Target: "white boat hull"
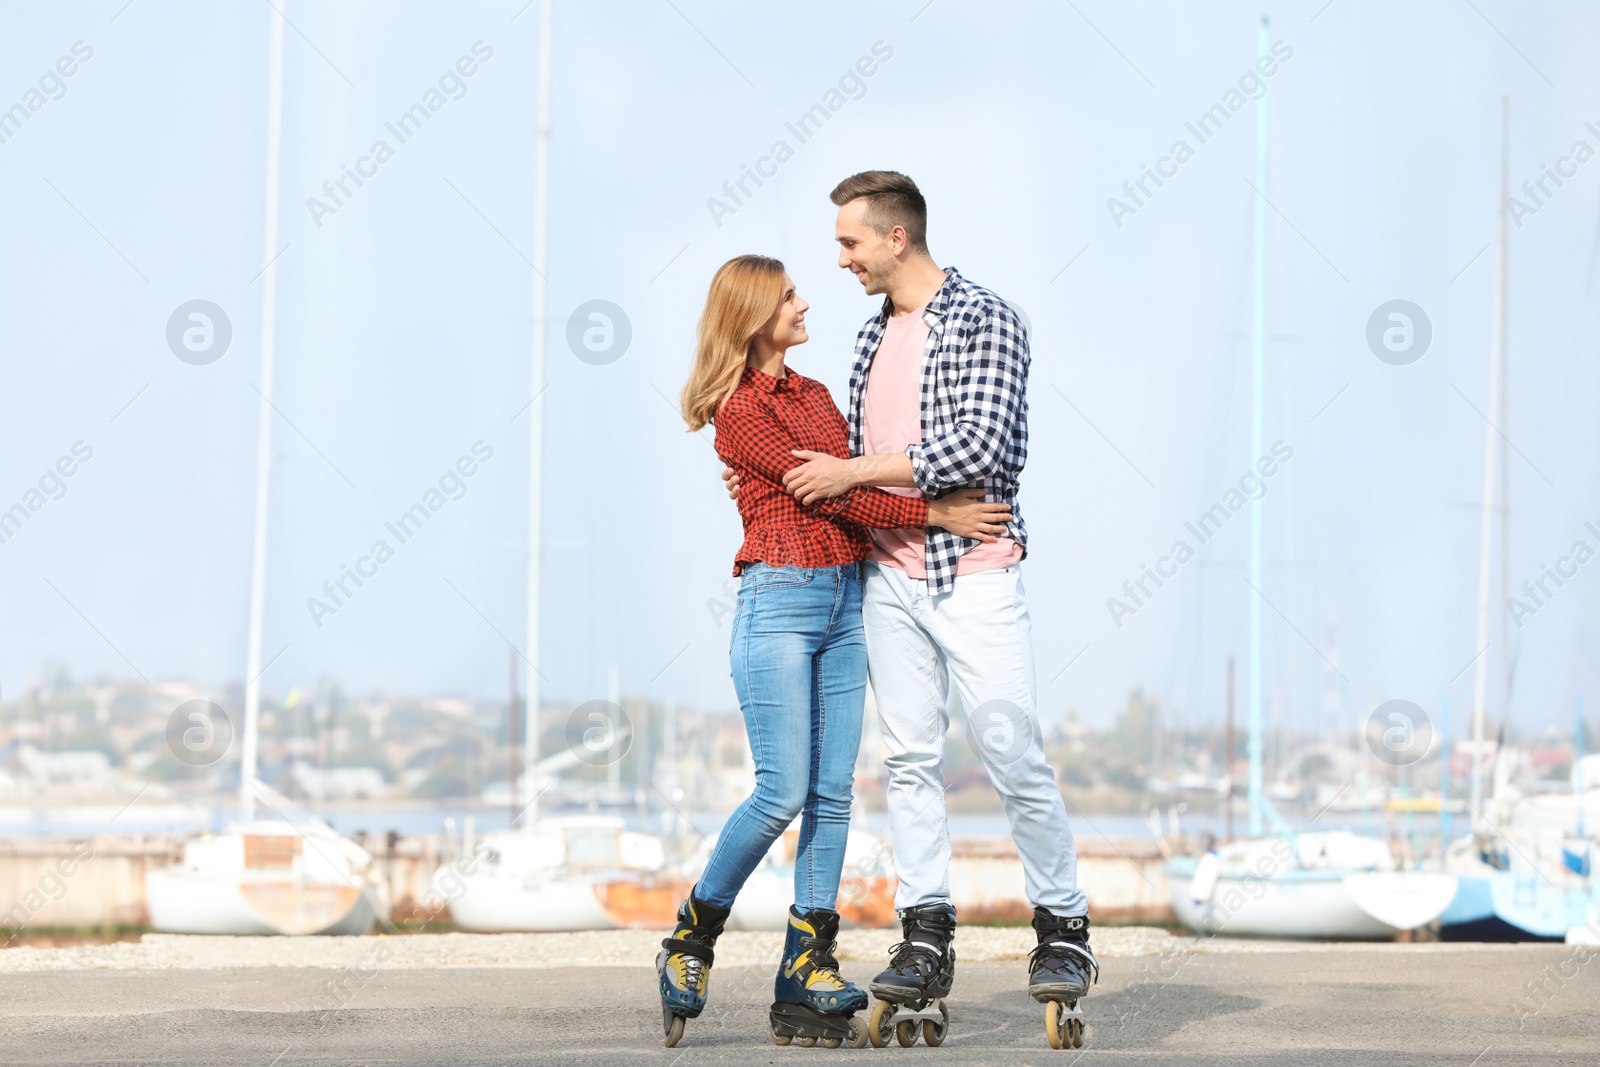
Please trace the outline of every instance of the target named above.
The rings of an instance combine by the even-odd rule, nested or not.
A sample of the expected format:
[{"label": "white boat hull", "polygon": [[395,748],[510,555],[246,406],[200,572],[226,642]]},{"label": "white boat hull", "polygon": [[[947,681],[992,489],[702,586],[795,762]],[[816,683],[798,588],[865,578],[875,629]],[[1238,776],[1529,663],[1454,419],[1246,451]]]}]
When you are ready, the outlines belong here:
[{"label": "white boat hull", "polygon": [[314,820],[308,820],[304,831],[284,821],[261,820],[218,834],[204,834],[185,843],[181,862],[146,873],[146,902],[150,924],[161,932],[234,935],[362,934],[370,931],[378,917],[387,913],[386,893],[380,883],[370,878],[371,856],[364,849]]},{"label": "white boat hull", "polygon": [[557,879],[523,879],[512,877],[488,876],[463,879],[465,888],[450,903],[451,918],[461,929],[476,932],[540,932],[617,929],[620,925],[607,912],[596,892],[596,884],[592,879],[577,877]]},{"label": "white boat hull", "polygon": [[1385,842],[1340,831],[1302,834],[1295,838],[1266,838],[1236,842],[1197,858],[1174,859],[1168,866],[1170,901],[1178,918],[1197,933],[1236,936],[1330,939],[1378,939],[1427,925],[1440,917],[1457,891],[1455,875],[1385,869],[1392,863]]},{"label": "white boat hull", "polygon": [[665,871],[661,840],[651,835],[627,831],[621,819],[610,816],[570,816],[546,820],[529,829],[495,832],[465,846],[465,857],[441,868],[434,877],[435,893],[448,904],[451,918],[460,929],[476,932],[548,932],[669,926],[690,886],[687,881]]},{"label": "white boat hull", "polygon": [[1430,872],[1405,871],[1360,873],[1345,875],[1344,884],[1355,904],[1369,915],[1396,931],[1413,930],[1430,924],[1441,916],[1454,897],[1458,886],[1458,879],[1452,875]]},{"label": "white boat hull", "polygon": [[741,888],[731,909],[727,927],[732,930],[761,931],[783,930],[787,928],[790,906],[794,899],[794,879],[792,869],[760,867],[754,872]]},{"label": "white boat hull", "polygon": [[1172,906],[1179,920],[1196,932],[1226,936],[1243,936],[1330,939],[1371,939],[1392,937],[1398,930],[1367,913],[1356,902],[1344,884],[1343,877],[1246,879],[1220,876],[1209,899],[1196,900],[1191,890],[1193,877],[1168,872]]},{"label": "white boat hull", "polygon": [[180,868],[152,870],[146,875],[146,897],[151,927],[161,932],[226,935],[364,934],[371,930],[382,907],[373,888],[302,882],[285,879],[246,878],[236,874],[214,875]]},{"label": "white boat hull", "polygon": [[[435,891],[449,903],[451,918],[459,928],[475,932],[541,932],[671,927],[680,905],[695,885],[689,871],[703,866],[712,848],[710,841],[690,868],[666,869],[660,839],[624,830],[622,821],[613,817],[573,816],[546,820],[532,829],[495,833],[467,845],[464,851],[480,855],[479,860],[446,865],[435,875]],[[892,918],[895,883],[886,862],[887,845],[868,834],[855,834],[848,844],[838,906],[845,923],[881,926],[885,915]],[[729,930],[770,931],[785,930],[794,893],[791,837],[785,834],[739,890],[726,925]]]}]

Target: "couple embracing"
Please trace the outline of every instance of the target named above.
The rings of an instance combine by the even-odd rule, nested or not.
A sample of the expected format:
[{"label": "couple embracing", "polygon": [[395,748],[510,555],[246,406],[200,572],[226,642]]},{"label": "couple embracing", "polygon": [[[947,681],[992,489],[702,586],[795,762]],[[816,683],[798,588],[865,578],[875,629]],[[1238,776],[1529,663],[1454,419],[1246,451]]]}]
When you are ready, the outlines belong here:
[{"label": "couple embracing", "polygon": [[[1016,314],[994,294],[935,264],[926,247],[926,201],[910,178],[893,171],[868,171],[846,179],[833,191],[840,264],[885,301],[857,335],[847,421],[825,386],[785,365],[789,349],[806,341],[806,305],[778,260],[754,255],[732,259],[715,274],[700,322],[694,368],[680,401],[691,430],[711,424],[746,535],[733,564],[740,581],[731,642],[732,673],[756,767],[756,790],[730,817],[657,960],[667,1045],[704,1009],[716,942],[739,890],[779,835],[799,816],[795,890],[770,1018],[773,1041],[883,1046],[894,1031],[906,1045],[917,1035],[895,1011],[939,1009],[921,1028],[930,1043],[943,1041],[955,961],[956,916],[947,883],[950,852],[942,767],[950,686],[969,712],[1003,700],[1022,735],[1020,753],[979,748],[1015,837],[1039,943],[1030,960],[1029,993],[1045,1004],[1051,1045],[1082,1034],[1075,1006],[1096,970],[1066,808],[1042,749],[1028,611],[1019,570],[1027,538],[1017,503],[1018,477],[1026,459],[1028,338]],[[867,1006],[867,994],[840,975],[834,953],[840,915],[835,911],[869,674],[888,754],[888,801],[902,938],[869,988],[880,1000],[867,1027],[851,1016]]]}]

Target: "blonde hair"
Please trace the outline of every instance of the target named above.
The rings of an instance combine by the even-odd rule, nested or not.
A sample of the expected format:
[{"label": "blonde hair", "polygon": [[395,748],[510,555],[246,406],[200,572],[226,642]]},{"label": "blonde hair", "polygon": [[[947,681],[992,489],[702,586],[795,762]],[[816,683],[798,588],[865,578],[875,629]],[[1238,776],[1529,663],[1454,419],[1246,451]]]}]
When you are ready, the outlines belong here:
[{"label": "blonde hair", "polygon": [[680,396],[680,409],[690,431],[697,431],[713,421],[718,409],[735,391],[742,376],[752,340],[769,321],[783,298],[784,265],[775,258],[745,254],[723,264],[713,277],[698,328],[694,365]]}]

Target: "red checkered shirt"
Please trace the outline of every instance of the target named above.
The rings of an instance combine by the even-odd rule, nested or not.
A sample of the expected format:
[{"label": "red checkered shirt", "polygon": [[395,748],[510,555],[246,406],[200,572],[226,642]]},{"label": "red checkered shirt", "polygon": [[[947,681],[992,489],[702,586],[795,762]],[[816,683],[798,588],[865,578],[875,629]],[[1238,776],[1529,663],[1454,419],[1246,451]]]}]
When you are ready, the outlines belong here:
[{"label": "red checkered shirt", "polygon": [[791,453],[798,448],[848,459],[848,427],[825,385],[789,370],[779,379],[747,366],[736,389],[714,418],[716,452],[740,477],[738,504],[746,535],[735,559],[733,573],[740,574],[743,564],[760,561],[775,566],[830,567],[861,561],[869,554],[870,540],[862,527],[923,527],[927,521],[927,501],[866,487],[855,488],[837,497],[803,507],[783,486],[783,475],[804,461]]}]

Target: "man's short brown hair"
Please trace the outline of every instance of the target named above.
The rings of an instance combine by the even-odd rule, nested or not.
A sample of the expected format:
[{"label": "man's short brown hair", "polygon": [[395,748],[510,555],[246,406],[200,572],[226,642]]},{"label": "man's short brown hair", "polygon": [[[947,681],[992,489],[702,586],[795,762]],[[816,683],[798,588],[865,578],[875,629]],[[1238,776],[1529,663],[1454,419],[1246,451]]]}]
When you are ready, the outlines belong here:
[{"label": "man's short brown hair", "polygon": [[913,180],[901,173],[884,170],[870,170],[853,175],[839,183],[830,195],[831,202],[840,207],[856,199],[868,200],[864,220],[879,236],[887,236],[895,225],[903,227],[912,249],[926,254],[926,202]]}]

